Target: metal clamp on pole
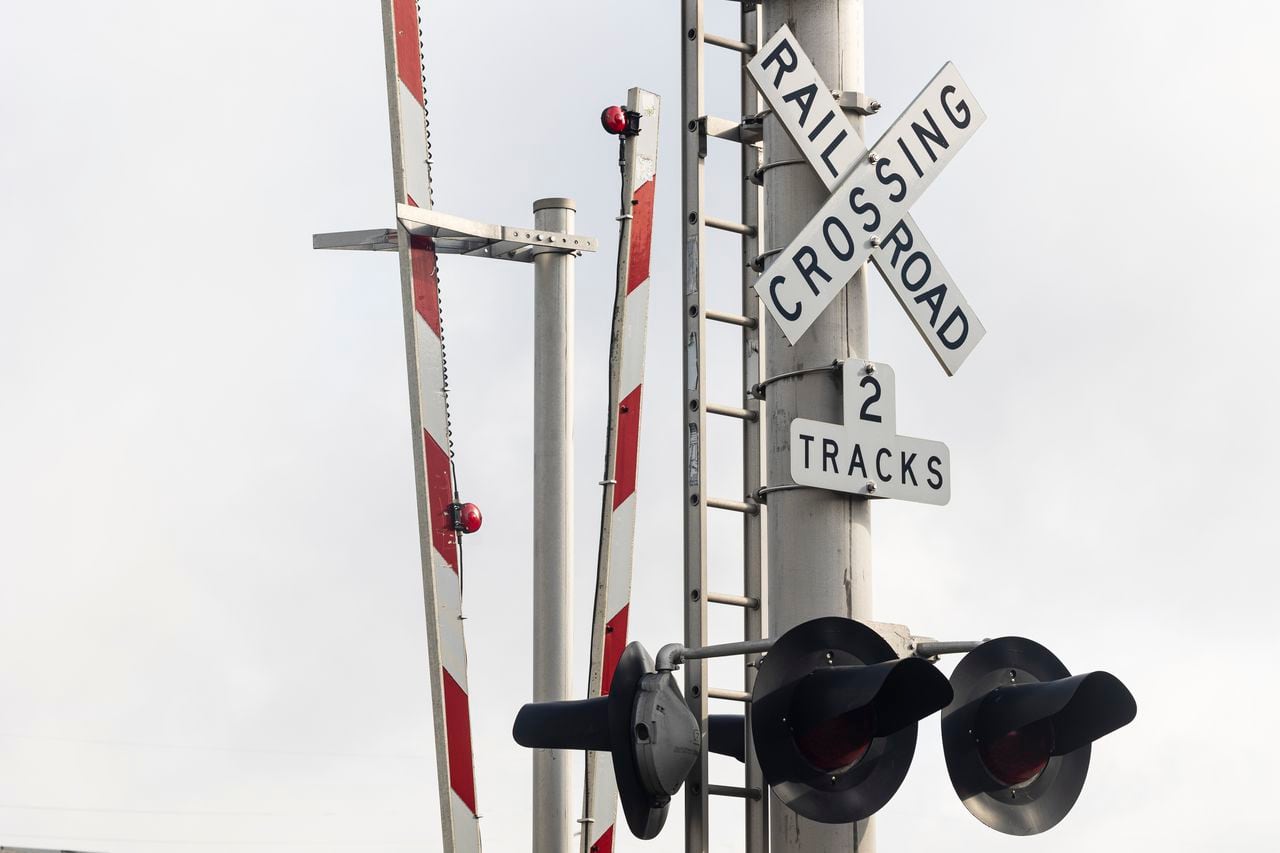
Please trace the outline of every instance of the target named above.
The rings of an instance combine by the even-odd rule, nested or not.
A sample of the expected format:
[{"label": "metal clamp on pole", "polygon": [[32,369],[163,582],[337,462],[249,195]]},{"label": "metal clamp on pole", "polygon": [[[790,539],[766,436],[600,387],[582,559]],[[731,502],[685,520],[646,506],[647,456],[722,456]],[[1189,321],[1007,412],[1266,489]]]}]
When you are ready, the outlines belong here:
[{"label": "metal clamp on pole", "polygon": [[799,369],[778,374],[771,377],[767,377],[752,387],[751,394],[757,400],[765,400],[767,386],[781,380],[816,373],[834,371],[842,368],[843,362],[838,359],[828,364],[815,367]]},{"label": "metal clamp on pole", "polygon": [[878,113],[882,106],[880,102],[860,92],[832,90],[832,94],[842,109],[863,116],[872,115]]}]

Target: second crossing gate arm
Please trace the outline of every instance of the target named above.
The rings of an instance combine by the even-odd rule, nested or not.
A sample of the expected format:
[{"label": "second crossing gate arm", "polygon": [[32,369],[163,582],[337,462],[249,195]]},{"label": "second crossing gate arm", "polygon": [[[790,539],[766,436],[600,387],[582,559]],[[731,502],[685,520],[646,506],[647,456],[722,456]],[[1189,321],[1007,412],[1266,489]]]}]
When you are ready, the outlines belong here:
[{"label": "second crossing gate arm", "polygon": [[[639,133],[622,137],[622,199],[616,293],[610,349],[610,378],[600,538],[591,644],[588,696],[607,695],[617,662],[626,644],[634,553],[637,500],[636,483],[650,288],[650,261],[657,159],[660,97],[639,87],[628,90],[626,110],[639,115]],[[614,848],[617,796],[610,754],[591,752],[587,753],[582,826],[582,853],[610,853]]]}]

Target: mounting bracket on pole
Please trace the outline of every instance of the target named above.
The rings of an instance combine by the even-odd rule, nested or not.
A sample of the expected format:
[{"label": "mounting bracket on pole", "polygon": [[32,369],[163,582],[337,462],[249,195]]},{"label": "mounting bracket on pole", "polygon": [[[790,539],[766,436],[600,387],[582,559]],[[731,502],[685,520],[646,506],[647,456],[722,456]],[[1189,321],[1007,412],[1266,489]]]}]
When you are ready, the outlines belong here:
[{"label": "mounting bracket on pole", "polygon": [[839,105],[843,110],[864,116],[872,115],[878,113],[882,106],[880,102],[860,92],[832,90],[832,95],[836,98]]}]

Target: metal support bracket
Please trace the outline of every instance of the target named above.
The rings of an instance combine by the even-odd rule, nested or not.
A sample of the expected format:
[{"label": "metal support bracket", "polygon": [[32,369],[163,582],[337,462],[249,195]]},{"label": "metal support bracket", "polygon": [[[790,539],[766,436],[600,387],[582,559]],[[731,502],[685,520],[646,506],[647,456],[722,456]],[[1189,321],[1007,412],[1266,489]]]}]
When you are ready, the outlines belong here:
[{"label": "metal support bracket", "polygon": [[[598,251],[598,241],[587,236],[483,223],[439,212],[402,204],[396,208],[400,223],[412,235],[432,238],[437,253],[488,257],[528,263],[541,253],[577,254]],[[398,235],[396,229],[373,229],[358,231],[325,233],[313,235],[313,248],[373,251],[395,251],[398,246]]]},{"label": "metal support bracket", "polygon": [[878,113],[882,106],[880,102],[860,92],[832,90],[832,95],[836,98],[839,105],[843,110],[864,116],[872,115]]}]

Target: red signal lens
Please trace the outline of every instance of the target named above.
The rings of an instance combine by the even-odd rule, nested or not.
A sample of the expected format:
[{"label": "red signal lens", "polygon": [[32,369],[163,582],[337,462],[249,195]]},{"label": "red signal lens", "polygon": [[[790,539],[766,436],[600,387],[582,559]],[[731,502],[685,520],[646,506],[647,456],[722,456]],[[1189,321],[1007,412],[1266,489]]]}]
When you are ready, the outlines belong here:
[{"label": "red signal lens", "polygon": [[628,122],[624,109],[620,106],[609,106],[601,113],[601,121],[602,125],[606,131],[612,134],[617,135],[624,133],[627,129]]},{"label": "red signal lens", "polygon": [[793,731],[793,736],[798,749],[810,764],[822,771],[832,772],[848,769],[864,757],[874,737],[875,719],[873,711],[867,706],[821,722],[799,731]]},{"label": "red signal lens", "polygon": [[483,522],[483,517],[479,508],[476,504],[467,502],[461,505],[458,512],[459,523],[461,531],[468,534],[477,532],[481,527]]},{"label": "red signal lens", "polygon": [[1052,725],[1049,720],[1041,720],[1019,729],[1007,733],[987,743],[979,743],[979,756],[989,772],[1001,783],[1010,787],[1027,783],[1038,777],[1047,767],[1054,741]]}]

